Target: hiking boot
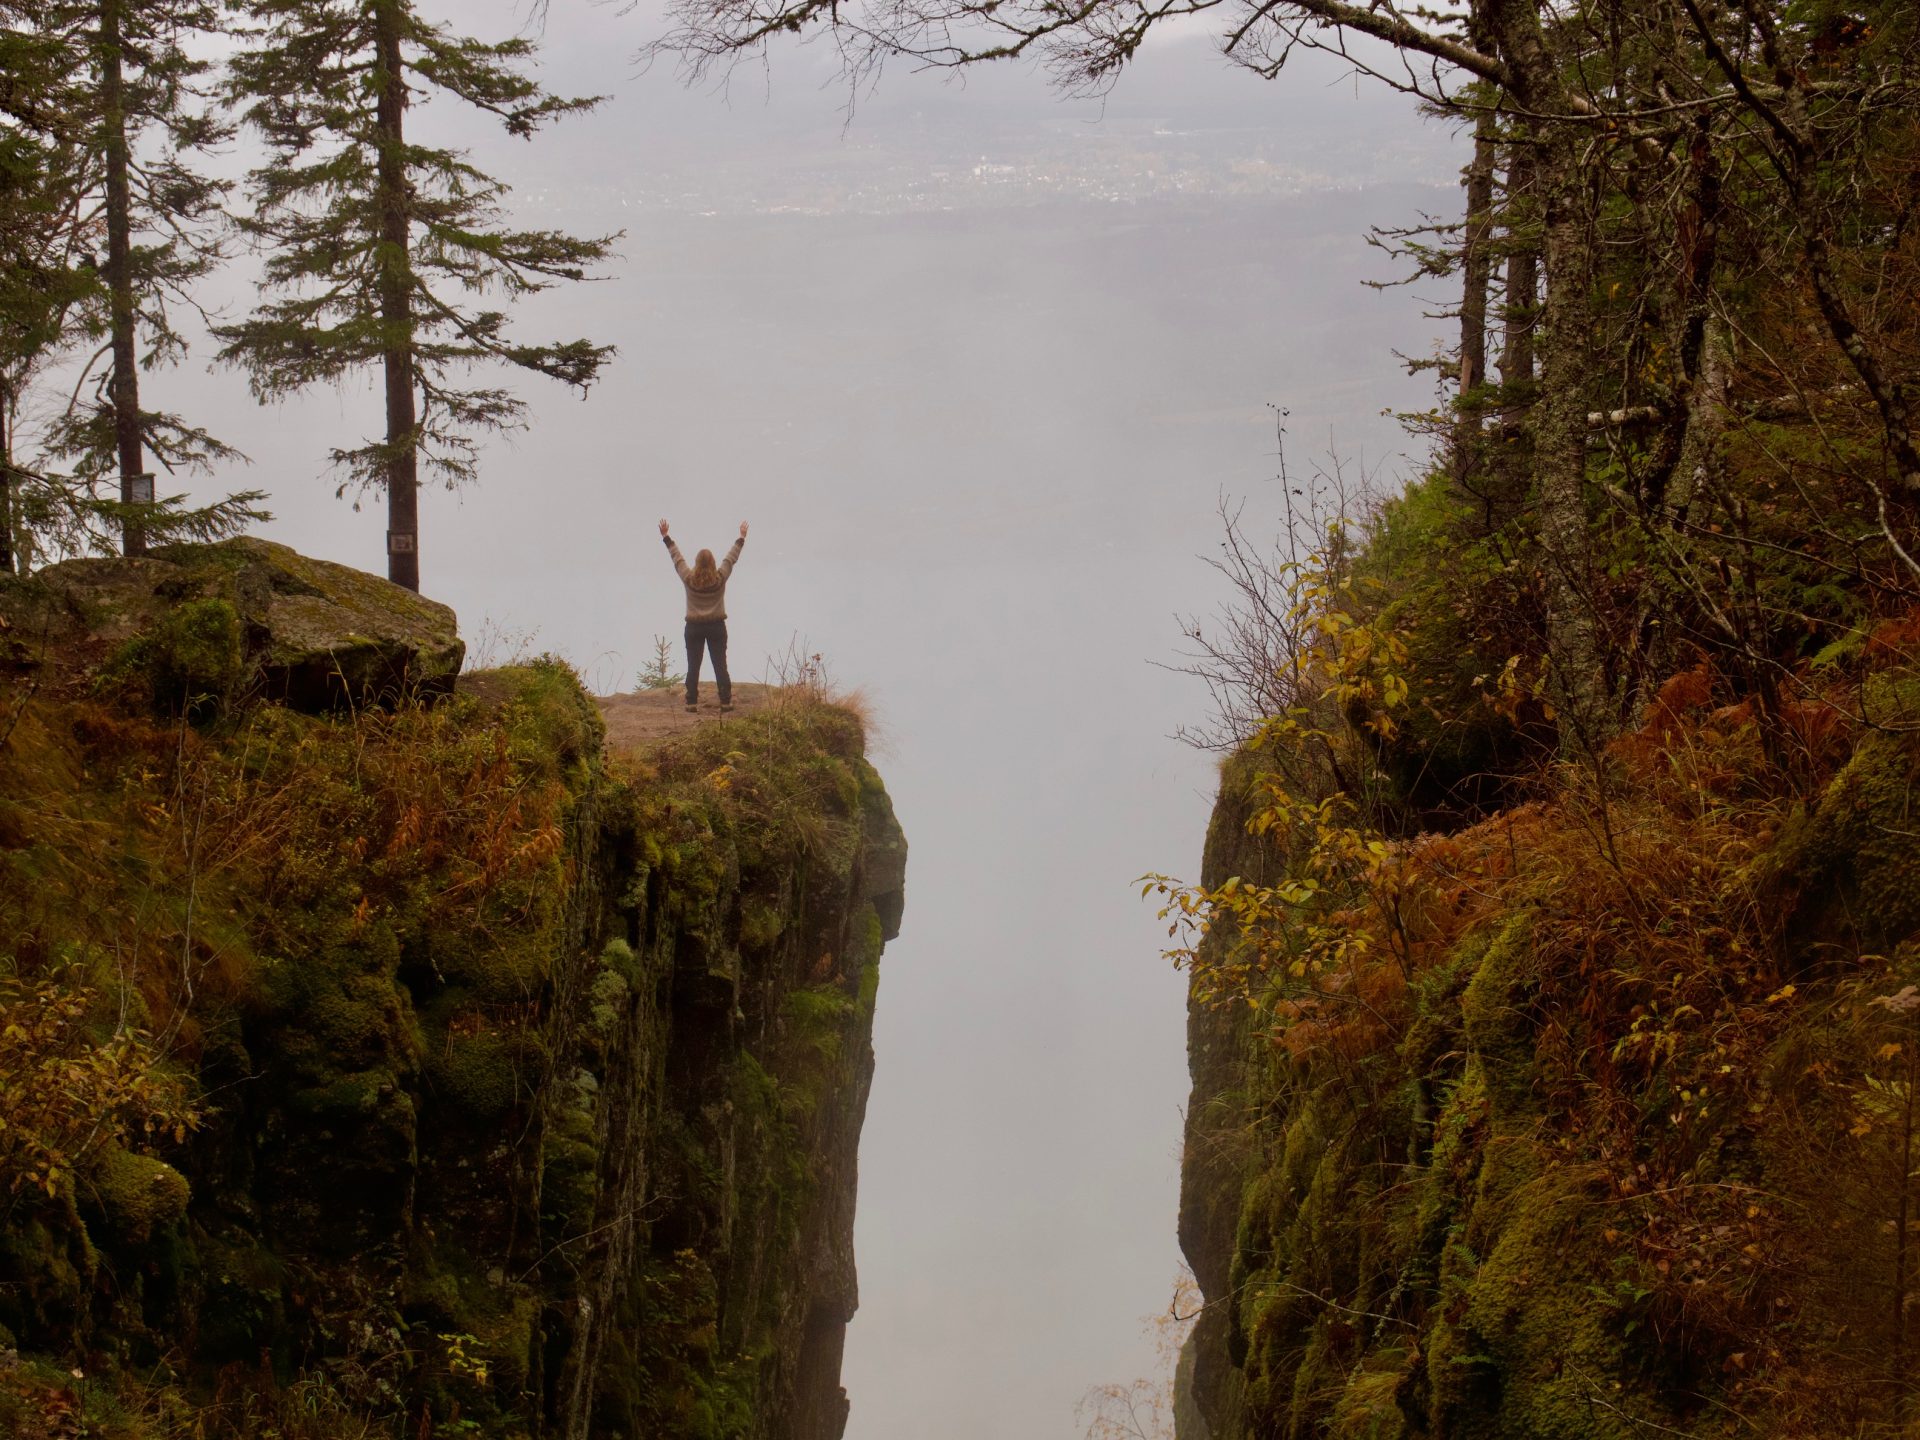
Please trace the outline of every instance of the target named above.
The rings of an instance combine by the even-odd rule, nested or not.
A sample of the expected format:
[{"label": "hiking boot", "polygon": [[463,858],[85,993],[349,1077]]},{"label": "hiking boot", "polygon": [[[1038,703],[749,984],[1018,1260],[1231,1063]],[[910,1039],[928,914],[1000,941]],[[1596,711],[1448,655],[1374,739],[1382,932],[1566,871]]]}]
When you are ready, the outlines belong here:
[{"label": "hiking boot", "polygon": [[734,708],[731,702],[723,702],[719,705],[719,709],[722,713],[731,712]]},{"label": "hiking boot", "polygon": [[697,702],[688,702],[685,706],[687,713],[697,713],[698,707]]}]

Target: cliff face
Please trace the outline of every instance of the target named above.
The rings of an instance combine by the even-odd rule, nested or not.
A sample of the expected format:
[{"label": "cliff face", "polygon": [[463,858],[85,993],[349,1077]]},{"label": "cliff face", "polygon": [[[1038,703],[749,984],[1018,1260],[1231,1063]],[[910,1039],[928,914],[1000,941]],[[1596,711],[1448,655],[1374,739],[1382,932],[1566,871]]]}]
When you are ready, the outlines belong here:
[{"label": "cliff face", "polygon": [[[1179,1436],[1191,1440],[1235,1433],[1240,1414],[1240,1378],[1228,1340],[1232,1325],[1236,1235],[1244,1179],[1255,1158],[1244,1131],[1250,1085],[1259,1083],[1259,1059],[1242,1009],[1191,1001],[1188,1013],[1188,1053],[1192,1090],[1185,1120],[1178,1234],[1182,1250],[1206,1301],[1186,1342],[1176,1380],[1176,1416]],[[1270,883],[1279,869],[1269,847],[1249,837],[1247,827],[1253,808],[1248,789],[1251,755],[1239,755],[1229,761],[1209,828],[1203,860],[1203,882],[1214,885],[1237,873],[1256,883]]]},{"label": "cliff face", "polygon": [[[1389,938],[1306,981],[1284,969],[1222,1004],[1193,1004],[1180,1238],[1207,1301],[1179,1373],[1181,1440],[1325,1436],[1359,1439],[1893,1434],[1910,1384],[1920,1026],[1920,877],[1911,838],[1920,696],[1911,668],[1873,666],[1839,701],[1785,712],[1806,740],[1784,763],[1763,744],[1752,705],[1715,707],[1704,668],[1670,682],[1640,728],[1611,747],[1605,790],[1565,773],[1537,799],[1448,834],[1414,835],[1379,848],[1379,909],[1298,917]],[[1207,884],[1273,885],[1302,871],[1277,832],[1250,833],[1267,756],[1250,750],[1226,766],[1206,858]],[[1209,961],[1233,954],[1244,938],[1223,924],[1204,943]]]},{"label": "cliff face", "polygon": [[857,1140],[873,1071],[870,1032],[881,952],[900,924],[906,848],[854,715],[802,693],[635,755],[605,755],[600,717],[566,666],[548,660],[472,676],[431,706],[408,697],[445,691],[452,617],[375,581],[253,544],[89,566],[4,597],[6,684],[0,699],[0,1003],[12,1028],[1,1047],[0,1432],[91,1435],[459,1435],[838,1440],[849,1409],[838,1380],[842,1335],[857,1301],[851,1241]]}]

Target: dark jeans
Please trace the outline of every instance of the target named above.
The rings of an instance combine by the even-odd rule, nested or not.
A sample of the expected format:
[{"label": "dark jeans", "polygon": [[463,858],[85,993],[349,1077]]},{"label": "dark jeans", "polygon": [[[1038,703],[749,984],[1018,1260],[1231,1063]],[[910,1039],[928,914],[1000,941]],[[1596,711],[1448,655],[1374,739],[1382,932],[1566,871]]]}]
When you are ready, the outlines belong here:
[{"label": "dark jeans", "polygon": [[731,683],[727,663],[727,629],[725,620],[711,621],[687,621],[685,628],[685,640],[687,652],[686,695],[688,705],[697,703],[703,649],[711,654],[719,700],[723,706],[731,703]]}]

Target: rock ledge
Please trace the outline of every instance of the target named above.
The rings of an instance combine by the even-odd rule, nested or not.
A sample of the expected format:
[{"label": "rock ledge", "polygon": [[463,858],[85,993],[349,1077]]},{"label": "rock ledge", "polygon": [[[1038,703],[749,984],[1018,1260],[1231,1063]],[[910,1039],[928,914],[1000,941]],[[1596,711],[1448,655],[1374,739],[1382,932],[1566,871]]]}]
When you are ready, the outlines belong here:
[{"label": "rock ledge", "polygon": [[168,615],[192,601],[225,601],[240,620],[241,671],[268,696],[298,709],[315,712],[347,705],[391,704],[400,698],[450,693],[465,654],[453,610],[379,577],[343,565],[304,556],[283,545],[249,536],[213,544],[168,547],[149,557],[82,559],[57,564],[0,592],[0,615],[7,620],[9,658],[16,667],[31,667],[37,654],[54,648],[90,650],[102,664],[129,643],[156,634]]}]

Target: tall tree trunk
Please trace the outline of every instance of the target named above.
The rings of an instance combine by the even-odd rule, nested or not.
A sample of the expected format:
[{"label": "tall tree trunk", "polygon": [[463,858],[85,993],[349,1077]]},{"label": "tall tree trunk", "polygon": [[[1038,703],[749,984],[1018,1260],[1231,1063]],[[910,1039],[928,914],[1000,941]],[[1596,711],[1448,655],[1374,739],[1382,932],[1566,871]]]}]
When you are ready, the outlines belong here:
[{"label": "tall tree trunk", "polygon": [[1675,523],[1683,522],[1697,493],[1712,480],[1726,432],[1731,340],[1726,322],[1716,314],[1709,313],[1703,323],[1697,376],[1689,393],[1687,425],[1678,461],[1666,498],[1669,513]]},{"label": "tall tree trunk", "polygon": [[1721,170],[1707,118],[1698,121],[1689,153],[1689,197],[1676,219],[1675,243],[1679,262],[1674,277],[1670,342],[1680,370],[1675,388],[1682,402],[1666,420],[1650,450],[1637,495],[1644,516],[1664,524],[1684,516],[1698,480],[1703,477],[1702,456],[1712,452],[1724,427],[1725,369],[1712,350],[1726,341],[1725,326],[1714,311],[1713,288],[1717,260],[1721,185]]},{"label": "tall tree trunk", "polygon": [[[122,57],[122,23],[125,0],[104,0],[100,13],[100,75],[106,170],[107,280],[109,292],[112,366],[110,390],[120,482],[120,500],[126,505],[152,496],[136,494],[136,479],[144,474],[135,328],[136,310],[132,276],[130,164]],[[145,535],[136,521],[127,520],[123,532],[123,553],[132,556],[146,553]]]},{"label": "tall tree trunk", "polygon": [[411,311],[410,228],[404,148],[406,80],[400,32],[406,0],[379,0],[375,8],[380,89],[377,116],[380,145],[377,176],[381,237],[379,296],[388,345],[383,356],[386,409],[389,579],[411,590],[419,591],[417,422],[412,343],[415,328]]},{"label": "tall tree trunk", "polygon": [[1591,535],[1585,497],[1591,322],[1589,238],[1573,144],[1563,141],[1548,146],[1542,186],[1546,288],[1541,314],[1541,397],[1533,412],[1535,485],[1539,506],[1539,534],[1547,559],[1548,635],[1563,733],[1586,748],[1596,749],[1609,738],[1596,618],[1590,591],[1592,576]]},{"label": "tall tree trunk", "polygon": [[13,436],[13,387],[11,379],[0,375],[0,575],[13,575],[17,570],[13,546],[13,503],[14,475],[12,454]]},{"label": "tall tree trunk", "polygon": [[1537,319],[1538,285],[1538,251],[1530,240],[1523,241],[1517,231],[1529,222],[1533,200],[1535,165],[1530,135],[1510,146],[1506,202],[1509,251],[1505,266],[1500,371],[1505,400],[1503,406],[1503,428],[1516,428],[1530,400],[1535,371],[1533,338]]},{"label": "tall tree trunk", "polygon": [[1458,411],[1454,439],[1454,473],[1463,478],[1470,474],[1478,459],[1480,430],[1479,403],[1470,398],[1475,389],[1484,385],[1487,377],[1486,350],[1488,299],[1491,269],[1492,206],[1498,119],[1488,112],[1476,124],[1473,158],[1467,172],[1466,218],[1462,254],[1463,278],[1458,376]]},{"label": "tall tree trunk", "polygon": [[[1587,388],[1591,323],[1590,235],[1583,200],[1578,131],[1565,121],[1540,122],[1535,180],[1542,216],[1546,287],[1538,346],[1542,395],[1532,411],[1533,463],[1541,543],[1546,555],[1547,624],[1549,652],[1563,741],[1594,752],[1609,736],[1596,613],[1591,601],[1591,540],[1585,498]],[[1475,18],[1495,40],[1510,73],[1510,88],[1524,110],[1540,116],[1571,115],[1585,103],[1568,90],[1541,23],[1537,0],[1482,0]]]}]

